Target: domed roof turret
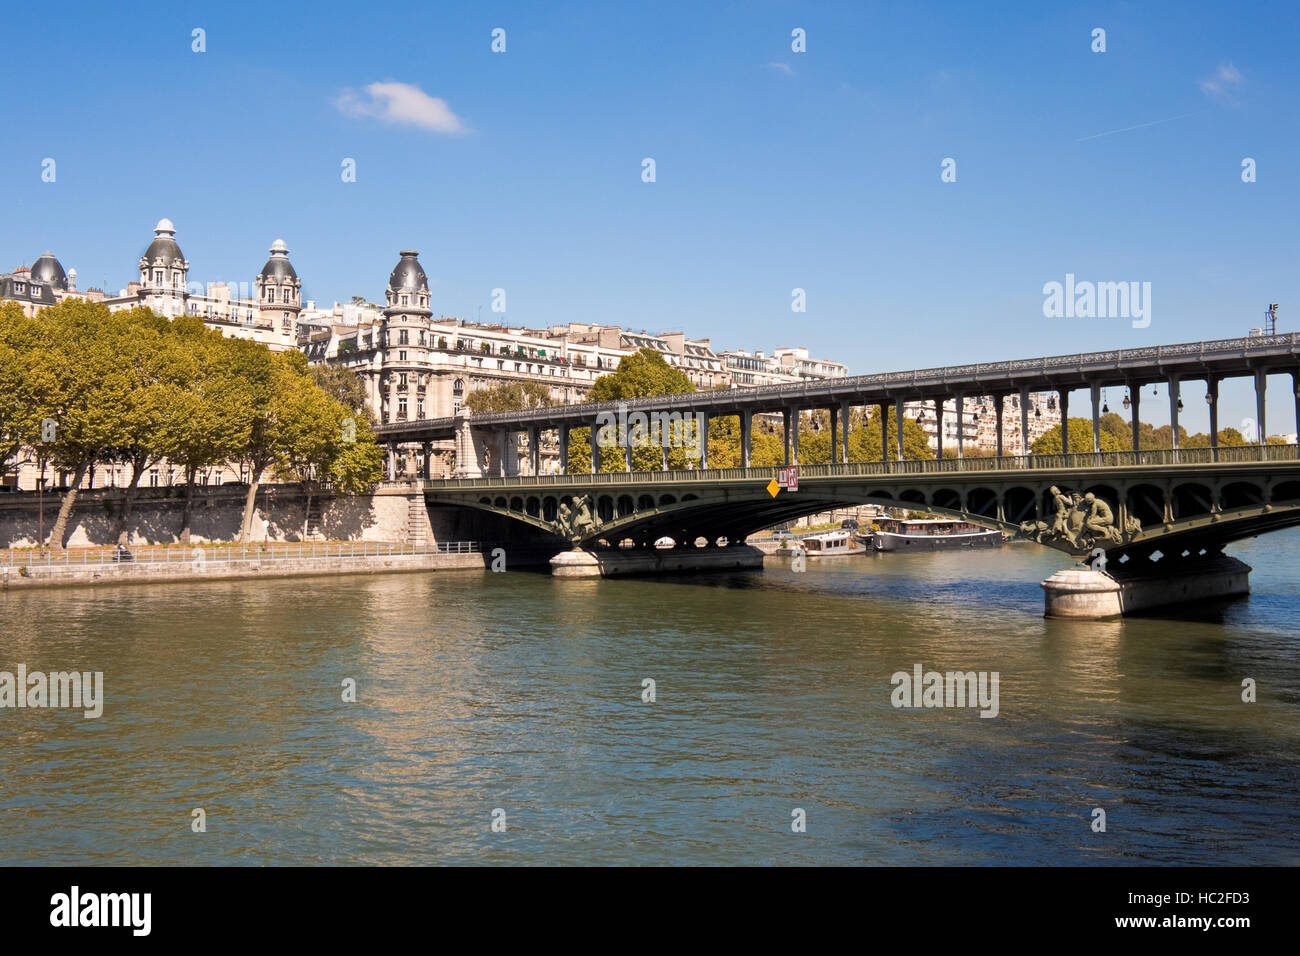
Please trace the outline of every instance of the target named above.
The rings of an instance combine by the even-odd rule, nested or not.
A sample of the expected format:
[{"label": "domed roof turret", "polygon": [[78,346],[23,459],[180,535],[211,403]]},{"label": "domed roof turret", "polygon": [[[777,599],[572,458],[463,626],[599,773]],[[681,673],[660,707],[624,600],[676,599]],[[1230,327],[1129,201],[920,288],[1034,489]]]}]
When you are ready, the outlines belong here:
[{"label": "domed roof turret", "polygon": [[147,261],[147,265],[153,265],[157,260],[161,260],[164,266],[177,262],[184,261],[184,257],[179,246],[174,238],[175,228],[169,219],[164,218],[160,220],[155,228],[155,238],[150,244],[143,257]]},{"label": "domed roof turret", "polygon": [[55,258],[51,252],[46,251],[32,265],[30,277],[31,281],[49,284],[54,288],[63,291],[68,291],[68,278],[60,262]]},{"label": "domed roof turret", "polygon": [[419,253],[413,250],[402,250],[400,254],[401,258],[390,275],[388,287],[392,292],[428,292],[427,277],[417,258]]},{"label": "domed roof turret", "polygon": [[282,239],[276,239],[270,249],[270,257],[261,271],[260,276],[264,279],[279,281],[286,279],[297,279],[296,272],[288,258],[288,248]]}]

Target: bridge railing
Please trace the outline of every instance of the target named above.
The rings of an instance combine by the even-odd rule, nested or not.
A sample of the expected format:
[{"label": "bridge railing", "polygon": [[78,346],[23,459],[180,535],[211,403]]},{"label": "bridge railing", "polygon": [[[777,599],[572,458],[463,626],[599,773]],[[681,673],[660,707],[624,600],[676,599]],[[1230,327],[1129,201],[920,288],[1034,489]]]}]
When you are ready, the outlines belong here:
[{"label": "bridge railing", "polygon": [[[1293,444],[1274,444],[1130,451],[964,458],[922,459],[799,465],[799,478],[848,477],[1039,470],[1054,471],[1116,467],[1257,463],[1300,460],[1300,446]],[[613,472],[523,476],[434,479],[423,482],[427,489],[441,489],[545,486],[550,487],[587,487],[603,485],[746,481],[770,482],[779,466],[764,466],[639,472]]]}]

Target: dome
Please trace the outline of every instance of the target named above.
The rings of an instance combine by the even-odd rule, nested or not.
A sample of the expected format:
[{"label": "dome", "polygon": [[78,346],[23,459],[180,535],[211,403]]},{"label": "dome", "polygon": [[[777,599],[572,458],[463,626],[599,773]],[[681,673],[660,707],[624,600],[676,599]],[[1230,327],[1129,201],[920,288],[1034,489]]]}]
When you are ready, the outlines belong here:
[{"label": "dome", "polygon": [[400,254],[401,258],[391,274],[388,283],[389,289],[394,292],[428,292],[427,277],[418,260],[418,252],[413,250],[402,250]]},{"label": "dome", "polygon": [[54,288],[66,292],[69,288],[67,275],[59,262],[50,251],[46,251],[33,263],[30,276],[31,281],[48,284]]},{"label": "dome", "polygon": [[287,256],[288,248],[282,239],[276,239],[270,249],[270,257],[259,274],[262,278],[280,281],[287,279],[293,280],[297,279],[296,273]]},{"label": "dome", "polygon": [[179,246],[173,237],[175,232],[174,226],[169,219],[164,218],[160,220],[155,228],[155,237],[147,249],[143,258],[147,261],[147,265],[153,265],[156,261],[161,259],[164,266],[183,261],[184,257]]}]

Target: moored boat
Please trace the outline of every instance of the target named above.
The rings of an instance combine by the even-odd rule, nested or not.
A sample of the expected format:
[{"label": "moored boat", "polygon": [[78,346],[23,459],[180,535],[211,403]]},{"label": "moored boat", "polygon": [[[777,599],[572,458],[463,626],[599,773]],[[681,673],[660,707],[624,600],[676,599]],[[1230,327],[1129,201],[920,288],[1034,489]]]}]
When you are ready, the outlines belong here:
[{"label": "moored boat", "polygon": [[1002,532],[983,528],[972,523],[954,519],[877,519],[878,529],[871,534],[870,545],[875,551],[888,552],[911,550],[916,551],[1000,546],[1004,539]]},{"label": "moored boat", "polygon": [[863,554],[867,549],[853,538],[852,533],[846,530],[840,530],[805,537],[800,541],[808,558],[817,558],[836,557]]}]

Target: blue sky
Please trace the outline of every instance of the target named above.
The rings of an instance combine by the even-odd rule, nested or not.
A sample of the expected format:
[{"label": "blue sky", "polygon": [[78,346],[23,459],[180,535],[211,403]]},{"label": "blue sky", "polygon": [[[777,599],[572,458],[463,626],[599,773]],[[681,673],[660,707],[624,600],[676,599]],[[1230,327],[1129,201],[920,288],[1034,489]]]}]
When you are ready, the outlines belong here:
[{"label": "blue sky", "polygon": [[[125,286],[158,218],[172,218],[195,280],[251,281],[274,238],[284,237],[309,297],[325,303],[359,294],[378,299],[400,248],[420,249],[437,312],[489,319],[492,288],[506,289],[509,322],[530,325],[590,321],[710,337],[717,348],[801,345],[861,372],[1234,336],[1258,324],[1267,302],[1279,302],[1283,330],[1300,315],[1296,183],[1300,16],[1293,4],[642,3],[638,4],[283,4],[43,4],[26,42],[7,43],[2,72],[12,108],[0,162],[7,202],[0,237],[0,269],[28,263],[48,247],[88,285]],[[1044,318],[1042,285],[1065,278],[1152,283],[1151,326],[1136,330],[1127,319]],[[1294,427],[1279,378],[1273,416],[1269,431]],[[1228,416],[1252,414],[1243,390],[1227,390]],[[790,311],[792,288],[806,289],[807,313]],[[956,159],[957,182],[940,182],[941,160]],[[642,158],[655,158],[657,182],[641,182]],[[356,159],[357,182],[340,181],[343,158]],[[1242,158],[1256,160],[1257,182],[1241,182]],[[506,29],[506,53],[491,52],[493,28]],[[41,182],[43,158],[56,159],[57,181]],[[205,29],[207,52],[192,53],[192,29]],[[806,30],[807,52],[791,51],[793,28]],[[1106,53],[1091,51],[1096,27],[1106,30]]]}]

